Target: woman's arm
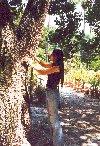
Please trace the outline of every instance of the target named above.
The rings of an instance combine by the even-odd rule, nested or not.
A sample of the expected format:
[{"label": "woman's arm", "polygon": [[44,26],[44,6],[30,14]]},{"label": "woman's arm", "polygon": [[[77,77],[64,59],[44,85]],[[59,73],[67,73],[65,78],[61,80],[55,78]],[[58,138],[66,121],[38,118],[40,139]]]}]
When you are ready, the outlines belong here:
[{"label": "woman's arm", "polygon": [[46,68],[48,68],[52,67],[52,64],[51,63],[47,63],[43,61],[38,60],[36,57],[33,58],[42,66]]},{"label": "woman's arm", "polygon": [[60,70],[58,66],[55,66],[51,67],[47,69],[42,70],[41,68],[41,70],[34,68],[40,75],[46,75],[51,74],[56,72],[60,72]]}]

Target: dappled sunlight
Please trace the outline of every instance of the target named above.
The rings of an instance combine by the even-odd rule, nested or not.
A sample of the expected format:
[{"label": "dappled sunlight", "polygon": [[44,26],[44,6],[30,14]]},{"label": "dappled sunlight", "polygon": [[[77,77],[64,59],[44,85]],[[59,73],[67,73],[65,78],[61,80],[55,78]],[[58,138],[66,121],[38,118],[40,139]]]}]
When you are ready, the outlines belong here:
[{"label": "dappled sunlight", "polygon": [[[84,11],[84,30],[79,31],[79,28],[82,14],[75,12],[76,4],[66,0],[62,1],[60,0],[25,0],[1,0],[0,3],[0,146],[53,146],[53,138],[57,136],[57,140],[61,140],[61,136],[63,135],[65,146],[89,146],[100,146],[100,60],[99,51],[100,47],[99,30],[99,23],[100,21],[98,15],[100,4],[99,0],[85,2],[82,0],[81,6]],[[39,75],[34,69],[42,69],[35,61],[35,55],[41,59],[39,60],[49,60],[51,58],[49,53],[56,48],[62,50],[64,54],[64,58],[62,55],[62,60],[65,64],[63,74],[65,74],[64,79],[64,86],[63,83],[63,78],[61,79],[62,74],[58,74],[62,71],[63,63],[61,68],[58,69],[59,62],[56,65],[53,61],[54,68],[58,68],[54,72],[60,71],[53,81],[55,84],[58,77],[61,84],[59,88],[61,99],[61,105],[59,101],[59,108],[53,114],[52,109],[57,107],[53,99],[55,95],[53,96],[48,105],[47,104],[47,98],[50,99],[51,95],[51,90],[49,95],[46,95],[46,89],[45,91],[46,84],[51,88],[47,81],[47,76]],[[85,35],[86,25],[87,21],[91,30],[90,36]],[[45,19],[47,15],[50,16],[52,20],[49,19],[48,26],[45,28]],[[50,28],[51,23],[56,16],[57,16],[55,23],[57,27]],[[51,64],[50,70],[51,77],[53,80]],[[55,135],[52,134],[53,128],[55,128]],[[54,118],[49,122],[50,116]],[[58,111],[59,116],[54,115]],[[27,3],[24,6],[22,1]],[[57,59],[58,54],[53,60]],[[36,62],[40,63],[43,61],[38,61]],[[50,126],[54,124],[55,127]],[[88,145],[92,143],[95,145]],[[93,32],[96,36],[92,35]]]},{"label": "dappled sunlight", "polygon": [[[67,142],[68,145],[77,143],[77,146],[79,145],[79,146],[83,143],[87,142],[89,138],[90,139],[92,139],[89,141],[93,142],[94,141],[98,143],[99,144],[98,138],[100,141],[100,135],[97,139],[97,135],[99,135],[100,133],[100,110],[99,105],[100,107],[100,102],[99,100],[95,100],[84,97],[84,103],[85,104],[78,105],[80,102],[78,104],[76,103],[79,101],[75,100],[77,101],[70,105],[70,103],[65,105],[66,106],[62,109],[62,113],[64,114],[61,114],[63,121],[62,125],[64,133],[65,133],[65,138]],[[71,138],[69,140],[69,136],[70,137],[76,141],[74,141],[72,143]],[[82,101],[83,99],[78,99]],[[77,106],[75,105],[77,104]],[[85,136],[85,140],[84,138]]]},{"label": "dappled sunlight", "polygon": [[[82,95],[74,91],[69,88],[62,88],[60,91],[62,103],[62,108],[58,112],[60,116],[60,121],[61,121],[60,125],[62,126],[62,130],[63,130],[65,146],[83,146],[86,144],[96,143],[99,146],[100,138],[100,113],[99,115],[100,111],[99,105],[100,107],[100,101],[97,99],[92,99]],[[48,119],[48,113],[46,108],[47,107],[42,104],[40,107],[39,104],[34,103],[31,109],[32,111],[32,123],[34,128],[33,128],[31,132],[29,132],[28,139],[28,140],[33,146],[37,145],[37,143],[42,145],[47,144],[45,145],[51,146],[52,144],[52,142],[50,134],[50,127]]]}]

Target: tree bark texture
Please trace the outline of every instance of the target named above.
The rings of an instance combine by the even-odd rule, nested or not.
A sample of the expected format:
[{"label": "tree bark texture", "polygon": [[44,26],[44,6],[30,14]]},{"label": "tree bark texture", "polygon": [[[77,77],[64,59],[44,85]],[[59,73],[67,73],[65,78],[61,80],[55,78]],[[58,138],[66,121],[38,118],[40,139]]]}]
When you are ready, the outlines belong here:
[{"label": "tree bark texture", "polygon": [[24,124],[25,122],[27,128],[29,128],[28,123],[30,123],[30,118],[29,116],[27,103],[25,103],[23,96],[25,93],[25,83],[26,69],[21,65],[21,61],[27,56],[32,58],[32,54],[38,47],[39,41],[40,35],[41,37],[41,32],[45,18],[45,13],[46,15],[49,5],[49,0],[29,0],[21,20],[19,25],[17,29],[14,29],[13,25],[12,16],[7,0],[3,0],[5,1],[0,1],[0,146],[21,146],[26,144],[27,146],[30,145],[26,139],[25,137],[25,133],[24,128],[21,121],[22,108],[23,102],[25,106],[24,107],[25,111],[23,116],[28,117],[24,120]]}]

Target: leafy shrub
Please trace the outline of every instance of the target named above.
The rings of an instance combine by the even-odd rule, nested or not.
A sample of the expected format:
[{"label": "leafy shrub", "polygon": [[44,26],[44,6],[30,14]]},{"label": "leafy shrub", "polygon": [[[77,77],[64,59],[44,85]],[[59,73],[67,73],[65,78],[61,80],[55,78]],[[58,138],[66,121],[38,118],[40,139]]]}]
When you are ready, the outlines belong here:
[{"label": "leafy shrub", "polygon": [[100,72],[93,72],[95,73],[91,76],[90,77],[89,83],[91,84],[91,87],[95,88],[95,89],[100,87]]},{"label": "leafy shrub", "polygon": [[95,58],[92,62],[91,61],[90,68],[96,71],[100,70],[100,57],[98,56],[96,57]]}]

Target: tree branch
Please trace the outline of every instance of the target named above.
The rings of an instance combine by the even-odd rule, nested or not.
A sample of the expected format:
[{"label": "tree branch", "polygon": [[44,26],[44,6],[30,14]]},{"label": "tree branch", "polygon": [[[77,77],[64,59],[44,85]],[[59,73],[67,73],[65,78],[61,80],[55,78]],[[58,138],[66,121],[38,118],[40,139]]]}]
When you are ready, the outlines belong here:
[{"label": "tree branch", "polygon": [[32,54],[32,50],[33,51],[38,47],[40,35],[41,35],[41,31],[45,20],[45,16],[48,10],[49,6],[49,4],[50,0],[29,0],[23,15],[18,28],[17,29],[18,48],[20,48],[19,53],[21,58],[27,54]]},{"label": "tree branch", "polygon": [[9,5],[7,1],[8,0],[2,0],[4,1],[0,1],[0,28],[2,28],[8,24],[6,23],[10,23],[12,20],[12,14],[11,14]]}]

